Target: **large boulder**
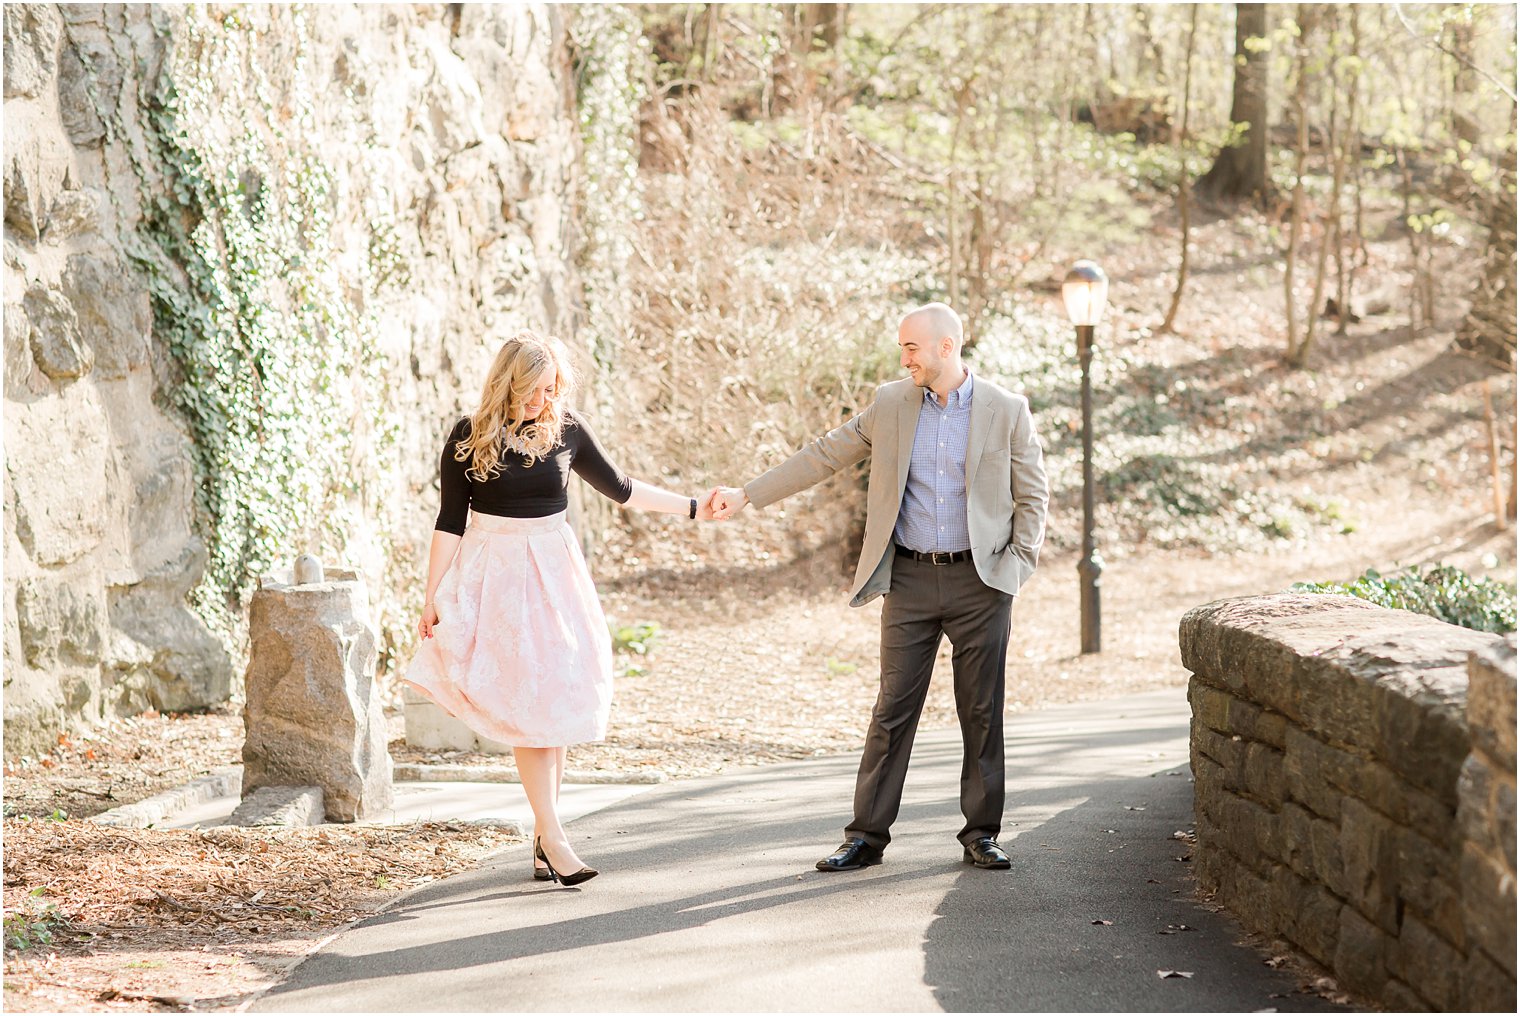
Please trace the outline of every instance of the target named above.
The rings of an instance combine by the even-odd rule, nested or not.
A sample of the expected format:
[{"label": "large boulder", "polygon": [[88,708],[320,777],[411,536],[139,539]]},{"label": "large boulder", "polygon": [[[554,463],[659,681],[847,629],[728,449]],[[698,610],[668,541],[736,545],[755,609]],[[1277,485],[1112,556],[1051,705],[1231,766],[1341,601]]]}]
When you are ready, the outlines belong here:
[{"label": "large boulder", "polygon": [[299,586],[270,578],[253,596],[250,613],[250,655],[246,684],[243,796],[266,786],[319,786],[323,791],[327,819],[352,822],[391,805],[391,761],[386,749],[384,717],[374,683],[378,639],[370,622],[367,590],[353,572],[331,570],[323,582]]}]

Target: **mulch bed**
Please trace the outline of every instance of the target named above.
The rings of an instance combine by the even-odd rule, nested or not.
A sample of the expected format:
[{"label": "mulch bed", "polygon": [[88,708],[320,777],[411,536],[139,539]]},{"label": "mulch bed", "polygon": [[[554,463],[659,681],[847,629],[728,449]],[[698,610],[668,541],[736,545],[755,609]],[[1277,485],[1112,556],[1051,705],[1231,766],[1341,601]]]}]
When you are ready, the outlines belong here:
[{"label": "mulch bed", "polygon": [[5,1004],[13,1011],[142,1009],[205,1010],[236,1007],[275,980],[319,940],[359,918],[376,913],[401,892],[474,867],[481,857],[522,840],[504,829],[442,822],[390,827],[318,827],[298,829],[122,830],[82,822],[11,819],[4,822]]}]

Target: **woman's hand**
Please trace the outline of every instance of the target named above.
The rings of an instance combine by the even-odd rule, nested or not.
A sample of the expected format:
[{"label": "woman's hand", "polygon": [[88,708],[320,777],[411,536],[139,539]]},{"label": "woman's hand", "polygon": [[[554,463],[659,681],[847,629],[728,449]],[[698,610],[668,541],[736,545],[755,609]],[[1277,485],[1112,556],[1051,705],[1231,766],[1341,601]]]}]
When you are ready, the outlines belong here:
[{"label": "woman's hand", "polygon": [[715,487],[703,497],[698,499],[698,505],[696,519],[706,521],[711,521],[715,518],[714,511],[714,499],[719,489]]},{"label": "woman's hand", "polygon": [[750,503],[743,487],[719,487],[715,488],[709,496],[708,507],[711,517],[719,521],[725,521],[731,518]]},{"label": "woman's hand", "polygon": [[424,605],[422,615],[418,627],[419,634],[425,639],[433,637],[434,626],[438,624],[440,619],[435,604],[429,603]]}]

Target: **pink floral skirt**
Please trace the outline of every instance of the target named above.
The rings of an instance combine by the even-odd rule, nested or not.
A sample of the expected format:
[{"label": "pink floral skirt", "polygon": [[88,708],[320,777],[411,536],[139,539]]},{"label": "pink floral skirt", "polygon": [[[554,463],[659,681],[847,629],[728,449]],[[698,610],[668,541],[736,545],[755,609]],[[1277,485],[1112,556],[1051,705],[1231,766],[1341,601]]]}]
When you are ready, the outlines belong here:
[{"label": "pink floral skirt", "polygon": [[432,639],[425,639],[406,674],[406,681],[483,737],[522,747],[555,747],[604,739],[612,698],[611,638],[590,574],[564,512],[545,518],[521,519],[473,513],[454,560],[434,595],[439,618]]}]

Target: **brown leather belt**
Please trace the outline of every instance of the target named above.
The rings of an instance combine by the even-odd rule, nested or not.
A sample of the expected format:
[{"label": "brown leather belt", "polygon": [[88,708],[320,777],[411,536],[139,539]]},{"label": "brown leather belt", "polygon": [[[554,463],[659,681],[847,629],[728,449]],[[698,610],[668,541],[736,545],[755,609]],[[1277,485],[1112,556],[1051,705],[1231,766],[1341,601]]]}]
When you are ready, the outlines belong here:
[{"label": "brown leather belt", "polygon": [[911,558],[917,561],[937,565],[947,565],[970,560],[972,556],[970,549],[952,552],[919,552],[911,550],[900,545],[895,545],[897,555]]}]

